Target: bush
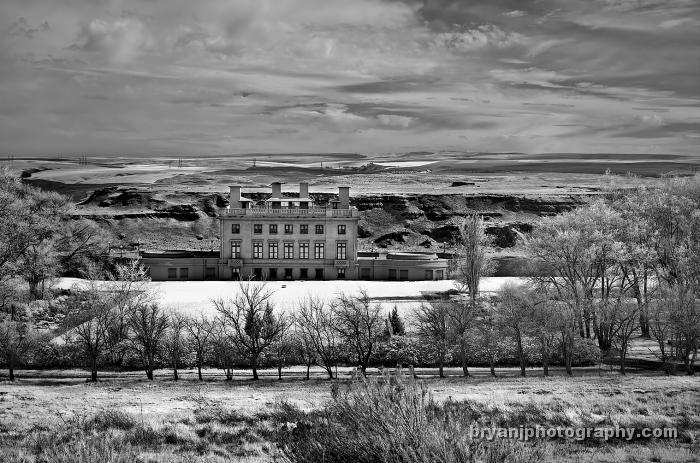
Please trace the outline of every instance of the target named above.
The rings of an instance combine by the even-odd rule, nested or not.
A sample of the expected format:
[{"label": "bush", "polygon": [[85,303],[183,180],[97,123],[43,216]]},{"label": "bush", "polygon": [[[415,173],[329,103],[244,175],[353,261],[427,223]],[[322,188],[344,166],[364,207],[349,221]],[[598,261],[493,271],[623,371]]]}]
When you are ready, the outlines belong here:
[{"label": "bush", "polygon": [[109,429],[132,430],[137,424],[137,423],[133,416],[125,412],[118,410],[105,409],[100,411],[86,421],[84,425],[85,430],[105,431]]},{"label": "bush", "polygon": [[324,461],[361,463],[378,462],[394,463],[405,462],[431,462],[438,461],[447,463],[489,461],[507,461],[534,462],[543,460],[543,452],[541,448],[510,441],[487,442],[473,440],[470,436],[469,427],[473,422],[452,413],[449,407],[442,407],[435,404],[422,383],[397,377],[385,376],[381,380],[357,383],[322,410],[310,413],[296,423],[278,423],[281,428],[275,437],[283,453],[293,462],[313,462]]},{"label": "bush", "polygon": [[114,442],[103,437],[90,437],[90,438],[74,440],[65,444],[47,449],[38,461],[49,463],[131,463],[137,460],[138,454],[128,445],[124,445],[120,442]]}]

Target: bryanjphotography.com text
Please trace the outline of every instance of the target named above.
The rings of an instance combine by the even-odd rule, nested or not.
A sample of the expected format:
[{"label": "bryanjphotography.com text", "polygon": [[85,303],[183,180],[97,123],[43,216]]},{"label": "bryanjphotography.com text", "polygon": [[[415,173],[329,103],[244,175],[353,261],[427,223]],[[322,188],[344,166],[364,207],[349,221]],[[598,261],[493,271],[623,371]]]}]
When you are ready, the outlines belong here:
[{"label": "bryanjphotography.com text", "polygon": [[628,441],[636,439],[677,439],[677,428],[642,428],[613,426],[609,427],[553,427],[539,426],[499,427],[481,427],[473,425],[469,427],[469,434],[472,438],[488,440],[508,439],[525,441],[539,439],[563,439],[584,440],[588,439],[609,440],[623,440]]}]

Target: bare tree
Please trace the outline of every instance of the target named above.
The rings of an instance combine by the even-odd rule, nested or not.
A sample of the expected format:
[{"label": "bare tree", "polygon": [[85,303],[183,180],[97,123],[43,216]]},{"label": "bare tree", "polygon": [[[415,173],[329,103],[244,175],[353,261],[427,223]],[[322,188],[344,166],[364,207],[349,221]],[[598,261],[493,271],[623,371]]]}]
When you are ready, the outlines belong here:
[{"label": "bare tree", "polygon": [[475,305],[479,292],[481,278],[492,274],[495,268],[495,263],[489,254],[493,241],[486,233],[484,222],[480,215],[476,212],[471,212],[465,219],[460,229],[461,243],[458,249],[458,258],[456,264],[456,281],[466,289],[474,306]]},{"label": "bare tree", "polygon": [[527,288],[509,283],[507,283],[498,291],[497,298],[498,321],[500,325],[513,336],[516,342],[517,353],[520,365],[521,376],[526,377],[526,365],[523,347],[523,338],[529,326],[532,315],[532,303],[530,299],[530,295]]},{"label": "bare tree", "polygon": [[305,355],[309,362],[307,366],[307,378],[308,376],[308,365],[313,362],[325,369],[330,379],[333,379],[333,367],[337,364],[339,353],[339,341],[334,318],[334,306],[329,306],[323,299],[310,296],[299,302],[295,319],[300,338],[301,344],[304,348]]},{"label": "bare tree", "polygon": [[479,298],[475,299],[470,298],[469,300],[461,299],[450,301],[446,307],[450,330],[450,337],[459,347],[460,361],[464,377],[470,377],[468,366],[469,333],[480,310]]},{"label": "bare tree", "polygon": [[74,338],[76,343],[82,346],[88,361],[91,374],[90,380],[94,382],[98,380],[98,363],[108,350],[108,331],[113,322],[114,312],[113,308],[114,296],[105,286],[96,280],[88,280],[87,287],[75,287],[74,292],[76,296],[69,306],[69,315],[64,322],[65,328],[69,330],[67,334],[69,338]]},{"label": "bare tree", "polygon": [[218,367],[222,369],[227,381],[233,380],[233,372],[234,366],[237,360],[236,355],[236,347],[233,342],[233,335],[229,332],[226,324],[221,319],[217,319],[213,325],[211,339],[213,359],[213,363]]},{"label": "bare tree", "polygon": [[33,342],[34,338],[29,320],[22,320],[14,319],[8,314],[0,314],[0,357],[7,366],[9,374],[10,381],[15,381],[15,369],[22,360],[25,355],[30,351],[34,344]]},{"label": "bare tree", "polygon": [[434,359],[438,364],[440,378],[444,378],[444,366],[449,350],[450,345],[449,340],[449,317],[447,304],[443,303],[437,303],[433,304],[421,304],[416,311],[415,314],[418,335],[425,345],[429,347]]},{"label": "bare tree", "polygon": [[122,364],[124,357],[131,346],[129,340],[129,323],[131,315],[137,308],[154,303],[154,295],[148,285],[150,279],[145,268],[138,261],[132,261],[128,263],[117,265],[114,272],[106,274],[105,278],[109,281],[108,288],[113,294],[113,316],[108,331],[107,342],[112,364],[118,367]]},{"label": "bare tree", "polygon": [[449,317],[453,336],[460,346],[460,357],[464,376],[469,377],[467,354],[468,344],[467,337],[475,316],[479,310],[478,305],[481,278],[491,275],[495,269],[495,263],[489,253],[493,245],[493,239],[487,235],[483,219],[477,212],[473,211],[466,216],[460,228],[461,242],[457,252],[458,256],[455,265],[456,274],[455,276],[458,289],[461,293],[468,293],[469,303],[462,301],[451,303],[449,310]]},{"label": "bare tree", "polygon": [[549,298],[548,294],[544,292],[534,302],[532,306],[530,332],[532,336],[536,341],[539,347],[542,359],[543,372],[544,376],[549,376],[549,366],[551,358],[554,355],[559,344],[558,341],[559,330],[558,321],[559,314],[556,306]]},{"label": "bare tree", "polygon": [[493,304],[484,304],[480,317],[475,321],[474,334],[473,339],[483,350],[487,356],[492,377],[496,377],[495,364],[501,355],[503,350],[501,340],[502,337],[498,323],[496,309]]},{"label": "bare tree", "polygon": [[372,303],[366,291],[362,289],[357,296],[340,295],[334,302],[335,328],[341,338],[353,351],[362,372],[365,377],[369,361],[378,343],[383,335],[384,327],[384,320],[381,313],[381,306]]},{"label": "bare tree", "polygon": [[187,333],[187,338],[189,349],[195,353],[195,357],[198,373],[198,379],[202,382],[202,368],[207,354],[210,350],[212,346],[212,339],[214,335],[214,325],[211,320],[201,314],[197,317],[185,318],[185,329]]},{"label": "bare tree", "polygon": [[258,365],[260,357],[273,343],[279,339],[288,326],[285,317],[274,314],[274,306],[271,300],[272,293],[265,285],[248,281],[241,281],[239,285],[239,290],[237,296],[227,302],[221,299],[214,302],[215,307],[221,317],[223,323],[230,334],[233,343],[241,354],[247,358],[253,371],[253,379],[258,380]]},{"label": "bare tree", "polygon": [[161,355],[168,325],[168,315],[156,304],[145,304],[137,307],[129,314],[128,325],[130,334],[129,339],[132,348],[141,360],[144,369],[149,380],[153,380],[153,373],[156,366],[158,357]]},{"label": "bare tree", "polygon": [[639,327],[638,320],[639,309],[637,305],[631,304],[620,300],[619,305],[615,310],[615,317],[612,323],[614,327],[611,339],[611,345],[619,351],[620,365],[620,374],[626,375],[625,367],[630,341],[632,337],[637,331]]},{"label": "bare tree", "polygon": [[170,314],[168,318],[168,329],[166,333],[164,346],[166,355],[173,372],[173,378],[175,382],[179,380],[178,370],[182,362],[182,359],[186,349],[187,339],[187,334],[186,327],[187,319],[183,314],[175,312]]}]

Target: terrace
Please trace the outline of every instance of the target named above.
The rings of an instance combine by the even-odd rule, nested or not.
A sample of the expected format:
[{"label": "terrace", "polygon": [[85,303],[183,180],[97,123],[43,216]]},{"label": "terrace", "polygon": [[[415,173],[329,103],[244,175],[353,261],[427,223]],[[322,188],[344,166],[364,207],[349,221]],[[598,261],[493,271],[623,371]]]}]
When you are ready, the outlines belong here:
[{"label": "terrace", "polygon": [[355,208],[340,209],[317,207],[306,208],[290,207],[285,208],[254,207],[250,208],[238,208],[220,209],[220,216],[248,216],[271,217],[288,217],[292,216],[299,217],[331,217],[340,218],[359,217],[359,211]]}]

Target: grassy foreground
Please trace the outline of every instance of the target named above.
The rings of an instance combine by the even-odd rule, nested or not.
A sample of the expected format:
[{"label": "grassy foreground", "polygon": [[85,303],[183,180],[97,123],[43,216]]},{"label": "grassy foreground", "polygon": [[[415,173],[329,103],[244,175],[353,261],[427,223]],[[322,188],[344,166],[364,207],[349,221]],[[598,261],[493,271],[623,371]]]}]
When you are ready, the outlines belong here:
[{"label": "grassy foreground", "polygon": [[[21,381],[17,384],[0,383],[0,462],[257,462],[280,461],[305,462],[351,462],[588,461],[623,462],[649,461],[668,462],[696,461],[700,451],[700,380],[694,377],[630,376],[625,378],[612,374],[605,376],[577,377],[421,380],[417,381],[401,376],[381,377],[366,381],[332,383],[321,380],[206,382],[161,380],[151,383],[132,379],[91,384],[72,381]],[[677,428],[676,439],[583,439],[490,440],[469,437],[472,425],[507,427],[527,426]]]}]

